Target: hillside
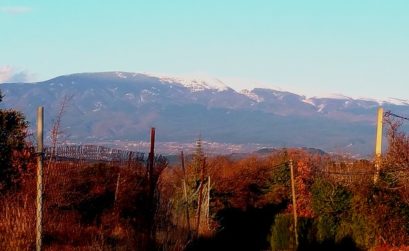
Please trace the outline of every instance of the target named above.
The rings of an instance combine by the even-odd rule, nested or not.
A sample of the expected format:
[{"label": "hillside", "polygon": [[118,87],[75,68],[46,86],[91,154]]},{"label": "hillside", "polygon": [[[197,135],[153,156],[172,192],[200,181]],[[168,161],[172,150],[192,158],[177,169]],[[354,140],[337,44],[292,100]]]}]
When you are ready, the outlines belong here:
[{"label": "hillside", "polygon": [[84,73],[67,75],[36,83],[1,83],[0,88],[5,96],[2,108],[15,108],[23,111],[30,122],[34,124],[35,108],[40,105],[45,106],[47,124],[45,128],[49,128],[64,96],[74,95],[63,117],[64,132],[70,141],[76,143],[121,141],[138,142],[148,140],[148,128],[153,126],[158,128],[158,141],[183,143],[192,142],[200,135],[205,141],[241,145],[253,144],[274,147],[308,147],[319,148],[329,152],[346,153],[371,154],[375,132],[376,109],[381,103],[386,110],[392,110],[397,113],[405,114],[409,113],[409,106],[406,101],[394,100],[383,102],[367,99],[354,99],[342,96],[330,97],[307,97],[288,92],[259,88],[237,92],[218,79],[189,79],[122,72],[105,72],[101,73]]}]

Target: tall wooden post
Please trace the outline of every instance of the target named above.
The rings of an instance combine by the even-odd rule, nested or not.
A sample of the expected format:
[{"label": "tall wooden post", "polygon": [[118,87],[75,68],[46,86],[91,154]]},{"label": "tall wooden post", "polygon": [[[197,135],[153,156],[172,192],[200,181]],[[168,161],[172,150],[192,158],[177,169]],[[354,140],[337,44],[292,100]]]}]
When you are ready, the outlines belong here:
[{"label": "tall wooden post", "polygon": [[149,168],[148,173],[149,171],[149,177],[150,189],[153,189],[153,185],[154,179],[153,175],[154,163],[154,157],[155,139],[155,128],[151,128],[150,137],[150,145],[149,162]]},{"label": "tall wooden post", "polygon": [[375,154],[375,168],[374,183],[378,182],[381,163],[382,144],[383,128],[383,116],[384,112],[382,107],[379,107],[377,113],[377,128],[376,135]]},{"label": "tall wooden post", "polygon": [[114,198],[114,204],[116,205],[117,203],[119,191],[120,177],[120,172],[118,172],[117,180],[116,185],[115,193]]},{"label": "tall wooden post", "polygon": [[208,228],[210,231],[210,199],[211,183],[211,179],[209,174],[208,179],[207,183],[208,181],[207,193],[207,222]]},{"label": "tall wooden post", "polygon": [[200,236],[199,235],[200,223],[201,216],[201,212],[203,197],[204,179],[205,170],[206,160],[207,159],[203,158],[202,164],[200,184],[199,188],[199,192],[198,197],[199,195],[198,202],[197,214],[196,231],[196,237]]},{"label": "tall wooden post", "polygon": [[154,162],[155,150],[154,152],[155,144],[155,128],[152,127],[150,133],[150,150],[148,163],[149,167],[148,169],[149,177],[148,175],[149,189],[149,215],[149,227],[148,231],[149,233],[148,250],[152,251],[155,250],[155,239],[156,239],[155,235],[154,224],[155,206],[154,197],[155,187],[154,166]]},{"label": "tall wooden post", "polygon": [[181,160],[183,175],[183,185],[185,205],[186,218],[187,224],[188,233],[188,237],[190,240],[191,229],[190,222],[189,207],[189,203],[187,193],[186,174],[184,159],[184,154],[182,150],[181,153]]},{"label": "tall wooden post", "polygon": [[291,178],[292,199],[293,205],[294,223],[294,232],[295,236],[296,248],[298,247],[298,241],[297,222],[297,207],[296,200],[295,187],[294,172],[293,167],[293,163],[291,159],[289,162]]},{"label": "tall wooden post", "polygon": [[44,117],[44,109],[41,105],[37,110],[37,189],[36,212],[36,250],[41,251],[42,247],[42,228],[43,200],[42,202],[43,196],[43,135],[44,123],[43,125]]}]

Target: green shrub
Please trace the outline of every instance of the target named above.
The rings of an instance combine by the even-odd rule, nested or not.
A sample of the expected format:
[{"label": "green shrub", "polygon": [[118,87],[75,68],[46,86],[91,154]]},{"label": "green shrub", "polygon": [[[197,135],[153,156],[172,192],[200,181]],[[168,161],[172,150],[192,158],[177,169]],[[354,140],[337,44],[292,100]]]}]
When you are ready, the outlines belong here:
[{"label": "green shrub", "polygon": [[272,250],[286,250],[291,248],[294,249],[295,245],[295,239],[293,229],[293,220],[291,216],[292,215],[287,215],[281,214],[276,216],[273,227],[272,228],[271,235],[271,239],[270,241]]},{"label": "green shrub", "polygon": [[317,214],[317,235],[318,241],[335,240],[342,219],[348,218],[349,211],[351,204],[351,199],[352,195],[351,192],[341,185],[332,183],[332,182],[322,179],[317,179],[312,186],[312,204],[315,216]]},{"label": "green shrub", "polygon": [[[276,216],[271,232],[270,243],[272,250],[295,250],[296,248],[295,238],[294,231],[294,219],[292,214],[280,214]],[[298,240],[300,248],[310,246],[315,240],[315,234],[316,228],[314,224],[314,220],[310,218],[305,218],[301,217],[303,218],[298,218],[297,225]]]},{"label": "green shrub", "polygon": [[[22,151],[26,145],[27,127],[28,125],[25,119],[23,114],[17,111],[13,110],[6,110],[0,109],[0,193],[7,190],[18,182],[20,173],[15,166],[13,162],[13,153]],[[0,92],[0,102],[2,96]]]}]

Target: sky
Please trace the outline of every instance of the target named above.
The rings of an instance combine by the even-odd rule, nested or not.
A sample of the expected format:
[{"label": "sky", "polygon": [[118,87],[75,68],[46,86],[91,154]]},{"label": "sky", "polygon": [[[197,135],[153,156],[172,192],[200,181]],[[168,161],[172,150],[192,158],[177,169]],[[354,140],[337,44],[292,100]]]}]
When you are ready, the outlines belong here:
[{"label": "sky", "polygon": [[189,75],[204,75],[218,78],[237,90],[257,87],[278,88],[310,96],[316,96],[334,93],[355,97],[409,99],[409,0],[243,0],[239,1],[221,0],[69,0],[65,1],[45,0],[28,1],[18,0],[0,0],[0,82],[40,81],[61,75],[80,72],[123,71],[146,73],[155,73],[178,76]]}]

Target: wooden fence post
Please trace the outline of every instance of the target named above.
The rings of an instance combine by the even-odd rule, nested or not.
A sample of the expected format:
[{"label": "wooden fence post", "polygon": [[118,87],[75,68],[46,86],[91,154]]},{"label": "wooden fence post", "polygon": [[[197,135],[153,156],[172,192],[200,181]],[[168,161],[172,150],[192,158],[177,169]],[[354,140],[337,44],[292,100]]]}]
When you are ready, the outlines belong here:
[{"label": "wooden fence post", "polygon": [[379,176],[381,161],[382,144],[383,128],[383,108],[379,106],[377,114],[377,128],[376,135],[375,154],[375,168],[374,183],[377,183]]},{"label": "wooden fence post", "polygon": [[189,208],[189,204],[187,192],[186,175],[185,165],[184,160],[184,154],[182,150],[181,152],[181,160],[183,175],[183,185],[184,195],[185,205],[186,217],[188,232],[188,238],[190,239],[191,230],[190,221]]},{"label": "wooden fence post", "polygon": [[294,222],[294,230],[296,246],[296,250],[298,247],[298,243],[297,220],[297,210],[296,199],[295,186],[294,173],[293,166],[293,162],[291,159],[289,162],[291,178],[292,197],[293,206]]},{"label": "wooden fence post", "polygon": [[196,237],[200,236],[199,235],[200,224],[201,212],[203,196],[204,180],[205,168],[206,162],[206,158],[203,158],[202,163],[201,175],[201,179],[199,188],[199,192],[198,197],[199,195],[198,202],[197,214],[196,231]]},{"label": "wooden fence post", "polygon": [[155,208],[154,195],[155,189],[154,168],[155,146],[155,128],[152,127],[150,133],[150,150],[148,164],[149,165],[148,170],[148,181],[149,191],[148,189],[149,195],[149,227],[148,232],[149,236],[148,245],[148,250],[152,251],[155,250],[155,242],[156,237],[154,227]]},{"label": "wooden fence post", "polygon": [[41,105],[37,110],[37,188],[36,211],[36,251],[42,251],[42,230],[43,218],[42,220],[43,214],[43,153],[43,136],[44,122],[43,124],[44,118],[44,109]]}]

